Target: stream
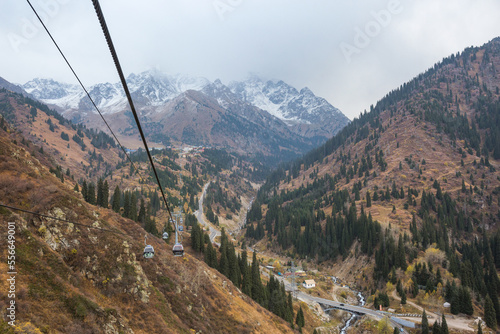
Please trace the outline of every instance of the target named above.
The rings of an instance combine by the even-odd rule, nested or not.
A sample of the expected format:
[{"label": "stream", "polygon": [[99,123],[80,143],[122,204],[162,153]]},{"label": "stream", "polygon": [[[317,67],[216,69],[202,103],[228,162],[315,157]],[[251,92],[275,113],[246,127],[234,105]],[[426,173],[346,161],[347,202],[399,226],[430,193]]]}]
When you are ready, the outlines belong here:
[{"label": "stream", "polygon": [[[356,316],[355,314],[351,314],[351,316],[350,317],[342,328],[340,332],[340,334],[346,334],[348,329],[353,321],[355,320]],[[357,295],[358,299],[358,303],[360,306],[364,306],[365,304],[365,299],[361,293],[354,290],[352,290],[349,286],[349,289],[355,293]],[[337,283],[337,279],[334,277],[332,277],[332,278],[336,284]]]}]

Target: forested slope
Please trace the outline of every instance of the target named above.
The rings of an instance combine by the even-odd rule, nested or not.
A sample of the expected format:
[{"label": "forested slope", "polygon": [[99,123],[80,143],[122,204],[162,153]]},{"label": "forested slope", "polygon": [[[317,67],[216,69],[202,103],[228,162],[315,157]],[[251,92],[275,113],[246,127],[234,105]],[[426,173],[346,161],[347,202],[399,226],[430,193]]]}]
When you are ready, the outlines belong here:
[{"label": "forested slope", "polygon": [[472,292],[477,308],[483,304],[487,295],[492,299],[499,319],[497,267],[500,268],[500,235],[498,231],[500,195],[500,91],[500,39],[498,38],[480,47],[470,48],[444,59],[432,68],[388,94],[367,112],[363,113],[324,145],[274,172],[261,189],[249,215],[247,237],[267,243],[268,247],[278,247],[289,254],[322,262],[336,262],[352,254],[363,254],[372,259],[372,266],[363,270],[362,280],[366,287],[377,288],[389,281],[402,284],[404,292],[415,298],[423,291],[452,302],[454,306],[466,304],[471,308],[465,313],[472,313],[472,304],[462,302],[465,295]]}]

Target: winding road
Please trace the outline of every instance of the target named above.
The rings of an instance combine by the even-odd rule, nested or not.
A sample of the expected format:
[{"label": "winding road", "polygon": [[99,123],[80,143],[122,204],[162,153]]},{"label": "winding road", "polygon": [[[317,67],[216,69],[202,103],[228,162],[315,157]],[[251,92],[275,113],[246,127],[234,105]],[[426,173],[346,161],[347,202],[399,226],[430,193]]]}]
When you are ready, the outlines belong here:
[{"label": "winding road", "polygon": [[218,245],[219,244],[214,242],[216,237],[221,235],[220,231],[215,228],[209,223],[205,221],[203,213],[203,203],[204,199],[207,189],[211,182],[212,181],[208,181],[204,186],[202,194],[199,200],[199,208],[194,213],[198,221],[202,226],[210,228],[209,229],[209,233],[210,241]]}]

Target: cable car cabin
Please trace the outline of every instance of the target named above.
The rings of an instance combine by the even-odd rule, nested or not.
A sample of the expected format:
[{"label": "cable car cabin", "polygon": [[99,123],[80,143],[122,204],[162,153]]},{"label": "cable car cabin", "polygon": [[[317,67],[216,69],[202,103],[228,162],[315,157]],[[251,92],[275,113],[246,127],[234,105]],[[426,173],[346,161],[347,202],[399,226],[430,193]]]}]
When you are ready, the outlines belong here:
[{"label": "cable car cabin", "polygon": [[183,226],[181,226],[183,225],[179,226],[179,231],[181,231],[182,233],[183,229]]},{"label": "cable car cabin", "polygon": [[174,256],[183,256],[184,252],[183,244],[177,243],[173,246],[173,252]]},{"label": "cable car cabin", "polygon": [[162,236],[163,239],[168,239],[169,236],[167,232],[164,232]]},{"label": "cable car cabin", "polygon": [[144,250],[143,255],[144,258],[153,258],[154,256],[154,249],[151,245],[147,245]]}]

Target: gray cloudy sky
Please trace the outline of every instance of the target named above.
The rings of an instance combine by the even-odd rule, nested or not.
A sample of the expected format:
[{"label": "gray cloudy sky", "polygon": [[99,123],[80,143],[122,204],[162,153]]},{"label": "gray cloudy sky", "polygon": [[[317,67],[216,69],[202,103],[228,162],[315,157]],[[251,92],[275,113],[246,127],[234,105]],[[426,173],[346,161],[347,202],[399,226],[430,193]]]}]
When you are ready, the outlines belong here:
[{"label": "gray cloudy sky", "polygon": [[[230,81],[244,79],[250,72],[267,79],[281,79],[299,89],[307,86],[317,95],[322,96],[352,119],[391,90],[424,71],[442,58],[472,45],[479,46],[500,35],[500,0],[359,0],[353,1],[317,0],[101,0],[101,5],[123,68],[127,75],[155,68],[170,74],[181,73],[206,77],[211,80],[219,78],[226,84]],[[44,77],[75,84],[74,78],[25,1],[17,0],[0,0],[0,75],[11,82],[24,83],[36,77]],[[118,77],[114,68],[90,0],[31,0],[86,86],[101,82],[118,82]]]}]

